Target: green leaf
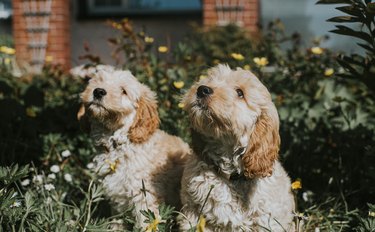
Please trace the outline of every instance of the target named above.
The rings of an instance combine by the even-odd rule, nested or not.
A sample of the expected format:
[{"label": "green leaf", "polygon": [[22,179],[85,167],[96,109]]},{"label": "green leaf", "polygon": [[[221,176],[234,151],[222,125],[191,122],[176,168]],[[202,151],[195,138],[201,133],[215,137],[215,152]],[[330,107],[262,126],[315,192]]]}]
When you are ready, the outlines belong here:
[{"label": "green leaf", "polygon": [[360,75],[350,64],[341,59],[337,59],[337,61],[342,67],[346,69],[352,74],[356,75]]},{"label": "green leaf", "polygon": [[327,22],[335,22],[340,23],[357,22],[361,22],[361,21],[358,17],[346,16],[336,16],[338,17],[333,17],[327,20]]},{"label": "green leaf", "polygon": [[363,40],[371,44],[373,43],[373,39],[371,36],[364,32],[358,31],[356,31],[348,27],[339,25],[336,25],[336,28],[338,29],[332,30],[330,32],[338,34],[350,36],[358,38]]},{"label": "green leaf", "polygon": [[362,19],[364,18],[364,12],[358,9],[358,7],[350,6],[343,6],[341,7],[336,7],[336,9],[347,14],[358,17]]},{"label": "green leaf", "polygon": [[315,4],[349,4],[352,2],[349,0],[320,0]]},{"label": "green leaf", "polygon": [[357,43],[357,45],[358,45],[370,52],[374,54],[375,54],[375,49],[366,44]]}]

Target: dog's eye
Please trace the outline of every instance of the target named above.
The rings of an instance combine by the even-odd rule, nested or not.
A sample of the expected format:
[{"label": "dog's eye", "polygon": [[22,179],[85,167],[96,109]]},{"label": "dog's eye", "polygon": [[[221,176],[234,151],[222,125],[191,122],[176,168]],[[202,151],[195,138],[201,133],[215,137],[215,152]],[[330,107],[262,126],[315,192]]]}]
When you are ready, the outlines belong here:
[{"label": "dog's eye", "polygon": [[122,89],[122,93],[126,95],[127,95],[127,93],[125,89]]},{"label": "dog's eye", "polygon": [[244,98],[244,95],[242,90],[240,89],[236,89],[236,91],[238,95],[238,97],[243,98]]}]

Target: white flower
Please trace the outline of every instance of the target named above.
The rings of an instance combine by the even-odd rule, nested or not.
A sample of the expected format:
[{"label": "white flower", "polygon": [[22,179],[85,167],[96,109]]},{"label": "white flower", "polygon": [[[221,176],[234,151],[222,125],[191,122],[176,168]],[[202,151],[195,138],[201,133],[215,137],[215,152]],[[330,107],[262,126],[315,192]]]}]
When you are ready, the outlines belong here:
[{"label": "white flower", "polygon": [[33,183],[38,184],[42,184],[43,182],[43,176],[41,175],[37,175],[33,177]]},{"label": "white flower", "polygon": [[68,150],[64,150],[61,154],[61,156],[66,158],[67,157],[71,156],[71,152]]},{"label": "white flower", "polygon": [[75,225],[75,221],[74,220],[70,220],[66,222],[65,221],[65,225],[71,227],[73,227]]},{"label": "white flower", "polygon": [[67,173],[68,174],[64,174],[64,178],[67,182],[71,182],[72,180],[72,176],[71,175]]},{"label": "white flower", "polygon": [[95,168],[94,167],[94,163],[90,162],[91,163],[88,163],[86,167],[89,169]]},{"label": "white flower", "polygon": [[[52,198],[51,197],[47,197],[46,202],[46,204],[48,204],[52,203]],[[48,189],[48,191],[49,191],[49,190]]]},{"label": "white flower", "polygon": [[21,202],[17,201],[16,201],[12,203],[10,207],[13,208],[13,207],[17,207],[21,206]]},{"label": "white flower", "polygon": [[26,179],[22,181],[21,184],[23,186],[28,186],[30,183],[30,179]]},{"label": "white flower", "polygon": [[318,227],[316,227],[314,231],[316,232],[320,232],[320,228]]},{"label": "white flower", "polygon": [[47,177],[50,179],[56,179],[56,175],[53,173],[49,174]]},{"label": "white flower", "polygon": [[57,165],[53,165],[52,167],[51,165],[50,171],[54,173],[58,173],[60,171],[60,167]]},{"label": "white flower", "polygon": [[52,184],[45,184],[44,187],[47,191],[50,191],[55,189],[54,185]]}]

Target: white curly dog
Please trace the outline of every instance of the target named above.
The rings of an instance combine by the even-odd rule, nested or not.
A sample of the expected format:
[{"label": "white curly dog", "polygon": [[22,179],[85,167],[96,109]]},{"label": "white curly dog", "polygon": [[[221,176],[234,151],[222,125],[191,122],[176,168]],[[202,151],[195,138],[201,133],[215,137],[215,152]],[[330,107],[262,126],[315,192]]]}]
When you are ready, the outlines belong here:
[{"label": "white curly dog", "polygon": [[159,123],[155,94],[146,86],[140,83],[129,71],[117,70],[110,66],[100,65],[86,69],[82,66],[74,69],[73,74],[90,78],[89,83],[81,95],[83,105],[77,116],[87,124],[96,147],[100,154],[95,157],[97,171],[103,178],[103,184],[107,195],[116,210],[120,212],[133,206],[138,228],[144,228],[144,218],[139,211],[149,209],[157,213],[159,204],[164,202],[179,209],[180,205],[179,193],[183,166],[187,155],[190,151],[189,146],[179,138],[168,134],[158,129]]},{"label": "white curly dog", "polygon": [[280,141],[279,134],[279,120],[276,108],[272,102],[270,94],[264,85],[250,72],[242,69],[232,70],[226,65],[219,65],[210,70],[207,77],[194,85],[187,93],[183,101],[188,112],[192,128],[192,147],[195,153],[189,159],[182,178],[181,198],[183,205],[182,212],[184,216],[179,217],[180,230],[185,231],[197,225],[199,219],[202,215],[206,221],[206,231],[294,231],[293,220],[294,200],[291,191],[290,179],[278,160],[277,161]]}]

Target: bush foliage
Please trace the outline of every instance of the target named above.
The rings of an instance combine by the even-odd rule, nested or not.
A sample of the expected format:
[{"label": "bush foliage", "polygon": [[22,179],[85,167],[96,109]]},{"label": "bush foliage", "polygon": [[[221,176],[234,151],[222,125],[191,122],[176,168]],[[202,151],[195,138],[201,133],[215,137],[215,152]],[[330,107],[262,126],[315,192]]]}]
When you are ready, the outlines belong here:
[{"label": "bush foliage", "polygon": [[[374,39],[373,4],[359,0],[323,0],[319,3],[344,3],[348,5],[337,9],[351,16],[329,19],[333,22],[364,22],[368,27],[365,44],[359,45],[366,50],[366,55],[340,55],[320,46],[320,41],[316,40],[307,48],[301,46],[299,34],[285,35],[281,21],[272,22],[257,35],[252,35],[233,25],[208,29],[198,28],[173,49],[160,44],[142,30],[133,27],[128,20],[109,23],[120,35],[109,39],[114,48],[114,57],[122,68],[131,70],[139,80],[152,88],[158,95],[160,115],[163,129],[189,141],[189,126],[180,101],[184,92],[195,81],[206,77],[206,69],[218,63],[228,63],[232,68],[239,67],[253,71],[269,89],[279,112],[281,123],[281,159],[292,178],[302,184],[302,189],[294,189],[298,206],[297,220],[303,220],[303,230],[313,231],[319,228],[323,231],[373,231],[375,224],[374,196],[375,192],[375,127],[375,98],[373,85]],[[76,116],[79,106],[79,94],[84,87],[84,82],[61,72],[58,68],[48,65],[42,74],[17,78],[12,75],[8,65],[0,63],[0,152],[0,191],[0,228],[5,231],[45,230],[76,231],[130,229],[133,222],[128,211],[111,216],[96,176],[90,169],[90,162],[95,153],[91,141],[86,134],[80,131]],[[143,211],[150,225],[149,231],[169,231],[173,226],[173,218],[176,213],[169,206],[161,206],[162,224],[151,211]],[[347,27],[339,26],[334,32],[358,37],[362,33],[349,31]],[[100,58],[89,52],[82,57],[96,64],[101,62]],[[20,166],[32,162],[31,166]]]}]

